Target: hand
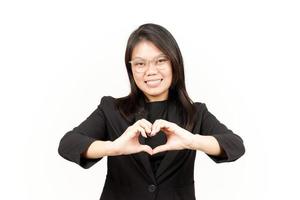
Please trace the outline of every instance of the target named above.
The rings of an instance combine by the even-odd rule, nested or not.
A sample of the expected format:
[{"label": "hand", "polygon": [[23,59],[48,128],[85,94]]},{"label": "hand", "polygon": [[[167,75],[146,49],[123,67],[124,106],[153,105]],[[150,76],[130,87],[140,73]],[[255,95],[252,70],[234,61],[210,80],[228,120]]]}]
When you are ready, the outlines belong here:
[{"label": "hand", "polygon": [[194,135],[188,131],[182,128],[176,124],[165,120],[159,119],[154,122],[152,126],[152,130],[149,136],[151,136],[151,137],[155,135],[161,130],[165,133],[167,138],[167,142],[163,145],[157,146],[157,147],[153,149],[153,154],[165,151],[173,150],[190,149],[192,144],[193,138]]},{"label": "hand", "polygon": [[125,155],[137,153],[144,151],[151,155],[153,154],[152,149],[150,146],[146,145],[141,145],[138,140],[140,133],[143,137],[147,138],[148,137],[146,133],[150,134],[151,130],[152,124],[148,121],[144,119],[139,119],[141,120],[136,121],[133,125],[129,126],[126,130],[120,137],[113,141],[113,145],[116,153],[114,154],[119,155]]}]

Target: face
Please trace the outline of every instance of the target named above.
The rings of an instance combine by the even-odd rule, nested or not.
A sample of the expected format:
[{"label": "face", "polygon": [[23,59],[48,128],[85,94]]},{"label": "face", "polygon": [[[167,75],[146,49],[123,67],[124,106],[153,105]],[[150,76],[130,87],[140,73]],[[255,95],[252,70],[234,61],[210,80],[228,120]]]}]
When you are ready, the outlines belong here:
[{"label": "face", "polygon": [[168,99],[169,89],[171,85],[172,81],[172,71],[171,62],[167,58],[165,54],[161,51],[152,43],[148,41],[140,41],[134,48],[132,53],[131,64],[131,68],[133,73],[133,77],[137,86],[144,94],[150,102],[156,101],[160,101]]}]

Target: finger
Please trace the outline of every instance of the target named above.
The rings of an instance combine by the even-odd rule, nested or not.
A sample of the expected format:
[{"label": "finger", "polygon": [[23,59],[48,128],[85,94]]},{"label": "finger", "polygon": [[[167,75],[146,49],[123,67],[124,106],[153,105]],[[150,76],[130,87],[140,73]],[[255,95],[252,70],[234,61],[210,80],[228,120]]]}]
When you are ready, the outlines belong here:
[{"label": "finger", "polygon": [[143,118],[142,120],[144,124],[145,122],[150,129],[152,125],[152,123],[147,120]]},{"label": "finger", "polygon": [[147,138],[147,136],[145,132],[144,128],[137,126],[137,131],[139,131],[143,137]]},{"label": "finger", "polygon": [[144,137],[148,137],[147,136],[145,133],[144,129],[141,127],[136,125],[135,124],[132,128],[131,132],[130,132],[132,136],[133,137],[134,137],[140,134]]},{"label": "finger", "polygon": [[158,129],[158,125],[160,121],[159,118],[157,121],[156,119],[152,126],[152,130],[151,131],[150,136],[152,136],[156,135]]},{"label": "finger", "polygon": [[169,149],[168,145],[164,144],[165,145],[156,146],[158,147],[154,148],[152,152],[153,152],[153,154],[159,153],[162,152],[170,150]]},{"label": "finger", "polygon": [[145,119],[144,119],[140,120],[140,122],[138,124],[145,129],[146,133],[148,133],[148,135],[151,131],[152,124],[148,121]]},{"label": "finger", "polygon": [[156,124],[151,135],[151,136],[155,136],[161,129],[161,127],[165,126],[163,124],[167,121],[163,120],[159,119],[161,120],[157,120],[156,123]]},{"label": "finger", "polygon": [[166,127],[170,127],[172,123],[173,122],[170,122],[166,120],[159,120],[160,128]]},{"label": "finger", "polygon": [[174,124],[173,124],[170,122],[166,122],[168,121],[164,122],[163,125],[162,123],[160,129],[167,130],[171,132],[174,132],[175,130]]},{"label": "finger", "polygon": [[151,147],[147,145],[141,145],[140,147],[140,151],[144,151],[151,155],[153,154],[153,151]]},{"label": "finger", "polygon": [[150,132],[151,130],[149,126],[148,127],[147,122],[144,122],[147,120],[140,119],[142,120],[138,120],[134,125],[134,127],[139,127],[143,128],[146,132]]}]

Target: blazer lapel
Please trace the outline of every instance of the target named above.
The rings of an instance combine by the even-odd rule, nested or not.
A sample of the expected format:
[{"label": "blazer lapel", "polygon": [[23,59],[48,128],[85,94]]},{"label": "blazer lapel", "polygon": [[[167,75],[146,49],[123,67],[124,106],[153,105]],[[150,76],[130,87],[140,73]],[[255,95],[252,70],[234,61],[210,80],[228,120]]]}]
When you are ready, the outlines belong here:
[{"label": "blazer lapel", "polygon": [[[172,163],[176,157],[179,152],[178,150],[174,150],[172,151],[167,151],[166,154],[160,164],[155,175],[157,180],[158,179],[162,177],[159,177],[165,172]],[[168,108],[167,121],[172,122],[180,126],[182,126],[181,118],[176,105],[175,106],[175,102],[171,101],[168,105]]]},{"label": "blazer lapel", "polygon": [[[154,184],[155,183],[156,185],[156,180],[153,172],[149,158],[149,154],[145,152],[139,152],[141,153],[132,154],[131,157],[132,155],[134,159],[143,166],[147,173],[150,177]],[[143,115],[145,114],[137,113],[134,116],[134,123],[140,119],[145,118],[147,117]],[[143,145],[145,144],[145,138],[140,134],[139,138],[139,142]]]},{"label": "blazer lapel", "polygon": [[[141,152],[137,154],[132,154],[136,161],[141,163],[150,177],[151,177],[151,180],[155,183],[159,180],[157,179],[162,179],[163,177],[164,172],[171,166],[179,152],[178,150],[175,150],[171,151],[167,151],[156,172],[154,175],[149,158],[149,155],[145,152]],[[176,105],[175,102],[171,101],[168,104],[167,117],[166,121],[172,122],[182,127],[182,125],[181,118]],[[135,122],[140,119],[145,118],[147,117],[142,114],[138,113],[136,114],[135,115]],[[139,139],[140,143],[144,145],[145,143],[145,138],[141,135],[140,134]]]},{"label": "blazer lapel", "polygon": [[[127,128],[138,120],[147,117],[143,115],[145,114],[138,113],[134,114],[134,116],[130,119],[133,120],[129,123],[123,119],[123,118],[118,111],[116,115],[115,116],[113,111],[117,111],[114,104],[110,104],[112,105],[103,108],[105,112],[107,115],[106,116],[109,122],[110,122],[110,126],[108,126],[112,129],[111,134],[114,133],[116,134],[111,139],[115,139],[121,136]],[[149,159],[149,157],[148,153],[144,152],[139,152],[141,153],[132,154],[128,155],[129,159],[130,157],[134,163],[142,172],[144,176],[151,179],[148,180],[156,184],[156,182],[152,169]],[[141,144],[145,144],[145,138],[140,135],[139,137],[139,141]],[[114,101],[109,102],[110,103]]]}]

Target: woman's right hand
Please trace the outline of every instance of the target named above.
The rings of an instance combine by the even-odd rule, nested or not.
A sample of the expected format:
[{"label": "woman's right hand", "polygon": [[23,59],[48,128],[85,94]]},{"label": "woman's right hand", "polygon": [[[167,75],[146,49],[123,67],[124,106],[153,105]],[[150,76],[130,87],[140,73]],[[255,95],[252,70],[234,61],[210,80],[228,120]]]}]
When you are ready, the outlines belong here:
[{"label": "woman's right hand", "polygon": [[134,125],[129,126],[123,134],[118,138],[112,142],[113,147],[115,151],[116,155],[125,155],[137,153],[144,151],[151,155],[152,155],[152,149],[151,147],[147,145],[143,145],[139,143],[139,137],[140,133],[143,137],[148,138],[147,134],[150,134],[152,125],[150,122],[145,119],[141,119],[137,121],[133,124]]}]

